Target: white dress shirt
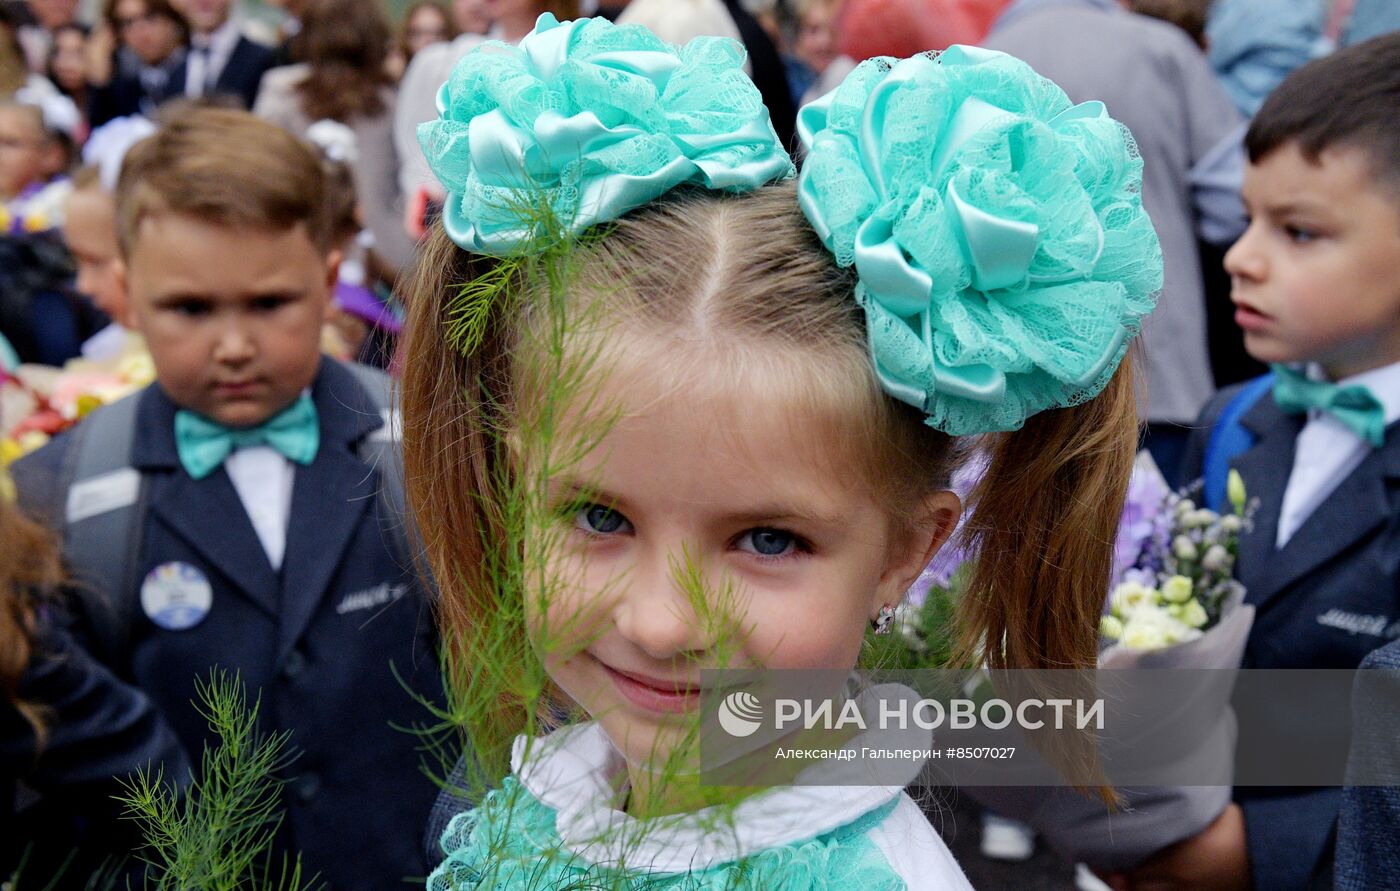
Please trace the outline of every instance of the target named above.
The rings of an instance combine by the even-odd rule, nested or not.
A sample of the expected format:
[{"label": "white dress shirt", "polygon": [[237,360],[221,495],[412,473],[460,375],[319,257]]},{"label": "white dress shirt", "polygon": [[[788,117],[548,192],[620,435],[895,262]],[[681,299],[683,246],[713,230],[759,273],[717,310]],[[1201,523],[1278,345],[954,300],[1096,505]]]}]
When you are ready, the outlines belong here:
[{"label": "white dress shirt", "polygon": [[224,466],[274,571],[280,571],[285,549],[295,471],[295,465],[274,448],[263,444],[237,449],[225,459]]},{"label": "white dress shirt", "polygon": [[209,35],[192,35],[191,48],[188,57],[184,94],[190,98],[198,98],[210,93],[228,62],[241,36],[241,31],[237,22],[231,18]]},{"label": "white dress shirt", "polygon": [[[1329,413],[1313,408],[1308,414],[1308,420],[1296,438],[1294,462],[1284,493],[1277,530],[1276,547],[1282,548],[1307,519],[1362,462],[1373,447]],[[1349,377],[1337,382],[1338,386],[1365,385],[1383,405],[1386,426],[1400,418],[1400,363],[1394,363]],[[1309,365],[1306,375],[1313,380],[1326,379],[1319,366]]]}]

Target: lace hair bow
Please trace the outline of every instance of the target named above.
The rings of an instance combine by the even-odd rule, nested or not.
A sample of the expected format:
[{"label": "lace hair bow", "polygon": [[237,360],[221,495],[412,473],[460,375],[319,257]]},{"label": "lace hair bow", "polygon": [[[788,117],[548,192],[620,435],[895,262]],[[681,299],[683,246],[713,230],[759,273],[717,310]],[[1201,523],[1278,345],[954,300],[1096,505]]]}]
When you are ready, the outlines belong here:
[{"label": "lace hair bow", "polygon": [[854,265],[860,278],[856,296],[866,315],[870,353],[884,390],[925,412],[929,425],[955,436],[1013,430],[1038,411],[1081,403],[1100,393],[1116,369],[1162,285],[1162,260],[1157,236],[1141,202],[1141,161],[1131,134],[1096,101],[1073,105],[1061,89],[1012,56],[976,48],[954,45],[940,55],[864,61],[836,90],[799,112],[799,133],[808,156],[798,185],[801,208],[841,267]]},{"label": "lace hair bow", "polygon": [[442,220],[448,234],[464,251],[503,256],[525,249],[540,233],[540,210],[570,234],[616,218],[682,184],[693,183],[713,189],[745,191],[794,174],[792,162],[778,140],[756,87],[743,71],[744,50],[732,39],[700,37],[677,49],[640,26],[616,26],[601,17],[562,23],[545,13],[518,47],[490,41],[462,58],[438,94],[439,119],[419,126],[419,139],[431,168],[448,192]]}]

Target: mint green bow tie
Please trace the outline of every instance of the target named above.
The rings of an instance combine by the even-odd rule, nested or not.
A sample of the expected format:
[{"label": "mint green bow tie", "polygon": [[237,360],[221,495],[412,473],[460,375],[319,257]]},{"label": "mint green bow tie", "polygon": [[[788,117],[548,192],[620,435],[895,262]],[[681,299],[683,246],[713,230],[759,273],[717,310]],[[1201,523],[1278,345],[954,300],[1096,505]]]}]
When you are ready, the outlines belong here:
[{"label": "mint green bow tie", "polygon": [[1310,380],[1294,369],[1281,365],[1271,367],[1275,377],[1273,395],[1276,403],[1285,413],[1302,414],[1313,408],[1327,412],[1374,447],[1380,447],[1384,441],[1385,419],[1383,406],[1370,389],[1362,385],[1338,385],[1330,382]]},{"label": "mint green bow tie", "polygon": [[201,479],[213,472],[237,448],[267,444],[295,463],[307,465],[315,458],[319,445],[319,427],[315,404],[308,395],[303,395],[287,409],[257,427],[242,429],[227,428],[188,410],[178,411],[175,418],[175,437],[180,462],[192,478]]}]

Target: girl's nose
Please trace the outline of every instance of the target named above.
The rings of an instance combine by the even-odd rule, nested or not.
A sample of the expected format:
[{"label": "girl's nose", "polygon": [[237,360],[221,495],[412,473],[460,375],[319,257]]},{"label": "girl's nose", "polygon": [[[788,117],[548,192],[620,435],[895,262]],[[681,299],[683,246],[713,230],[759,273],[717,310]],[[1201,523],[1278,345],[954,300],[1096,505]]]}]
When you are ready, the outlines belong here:
[{"label": "girl's nose", "polygon": [[651,658],[664,661],[687,655],[694,656],[709,650],[714,644],[712,622],[706,600],[713,583],[702,574],[678,572],[677,567],[684,565],[668,559],[650,561],[622,582],[623,589],[616,602],[614,623],[619,633]]}]

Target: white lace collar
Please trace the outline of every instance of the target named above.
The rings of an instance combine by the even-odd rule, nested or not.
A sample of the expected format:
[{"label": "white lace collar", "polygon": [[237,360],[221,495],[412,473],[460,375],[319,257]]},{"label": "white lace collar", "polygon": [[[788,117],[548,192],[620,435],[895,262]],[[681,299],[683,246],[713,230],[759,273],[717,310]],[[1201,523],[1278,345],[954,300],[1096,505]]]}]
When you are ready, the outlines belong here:
[{"label": "white lace collar", "polygon": [[[511,759],[513,773],[530,793],[555,812],[557,833],[568,851],[593,864],[609,866],[645,864],[648,872],[677,873],[710,869],[767,850],[810,839],[844,826],[894,801],[922,767],[922,762],[910,762],[905,783],[896,785],[846,786],[793,785],[776,787],[738,802],[731,811],[715,808],[642,821],[610,806],[616,795],[610,780],[626,769],[622,757],[596,722],[568,726],[533,742],[526,762],[527,737],[516,738]],[[915,747],[913,739],[903,732],[893,741],[888,733],[879,733],[879,746]],[[873,730],[856,735],[844,748],[856,750],[876,742]],[[865,712],[869,693],[857,697]],[[928,731],[916,731],[928,746]]]}]

